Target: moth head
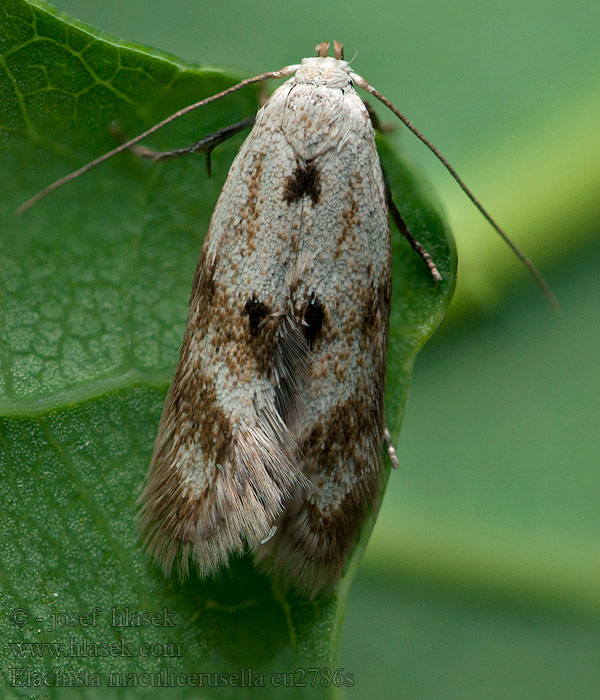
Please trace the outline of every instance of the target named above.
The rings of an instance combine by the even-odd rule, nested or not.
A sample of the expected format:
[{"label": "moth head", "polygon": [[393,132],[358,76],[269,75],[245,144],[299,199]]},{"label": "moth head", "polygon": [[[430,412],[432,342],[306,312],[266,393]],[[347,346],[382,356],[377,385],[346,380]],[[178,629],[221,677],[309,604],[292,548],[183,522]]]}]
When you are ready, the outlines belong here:
[{"label": "moth head", "polygon": [[350,69],[347,61],[328,56],[322,57],[317,57],[303,58],[300,67],[295,74],[294,81],[297,84],[307,84],[319,87],[324,87],[342,89],[347,87],[352,84],[350,76]]}]

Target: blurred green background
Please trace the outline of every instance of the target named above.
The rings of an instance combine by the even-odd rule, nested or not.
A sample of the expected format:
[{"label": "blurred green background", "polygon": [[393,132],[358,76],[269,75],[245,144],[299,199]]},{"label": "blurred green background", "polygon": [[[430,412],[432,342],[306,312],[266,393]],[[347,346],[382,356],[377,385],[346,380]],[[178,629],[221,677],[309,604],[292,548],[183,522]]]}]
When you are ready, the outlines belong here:
[{"label": "blurred green background", "polygon": [[383,508],[350,598],[342,642],[341,663],[357,680],[347,697],[431,699],[472,698],[591,698],[600,696],[599,425],[600,288],[596,279],[600,255],[600,50],[598,46],[600,4],[594,0],[566,2],[390,2],[232,2],[129,0],[126,4],[95,0],[61,0],[55,3],[61,10],[108,33],[154,46],[199,63],[233,67],[245,76],[299,61],[320,40],[342,39],[355,68],[387,96],[442,150],[488,207],[542,269],[564,308],[559,318],[547,312],[539,292],[427,151],[399,127],[393,137],[431,182],[448,213],[460,247],[459,288],[450,318],[418,358],[405,420],[397,445],[402,468],[392,476]]}]

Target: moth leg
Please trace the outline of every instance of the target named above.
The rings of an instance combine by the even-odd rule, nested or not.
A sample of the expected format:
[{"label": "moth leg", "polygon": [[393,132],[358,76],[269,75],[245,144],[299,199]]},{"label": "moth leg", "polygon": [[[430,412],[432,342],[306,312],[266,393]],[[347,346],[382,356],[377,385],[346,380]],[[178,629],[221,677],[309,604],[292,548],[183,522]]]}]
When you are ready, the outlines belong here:
[{"label": "moth leg", "polygon": [[[156,161],[183,156],[195,153],[206,153],[207,174],[211,176],[211,153],[214,148],[241,131],[253,125],[256,117],[252,116],[231,125],[225,127],[213,133],[208,135],[186,147],[165,151],[155,151],[141,145],[134,145],[129,150],[137,156],[150,158]],[[111,131],[119,141],[125,142],[126,138],[115,121],[111,126]]]},{"label": "moth leg", "polygon": [[[407,239],[411,246],[420,256],[424,260],[435,282],[441,281],[442,277],[437,268],[431,256],[423,247],[412,235],[406,223],[400,213],[392,198],[391,190],[385,169],[380,161],[385,187],[385,192],[387,204],[396,225],[402,235]],[[380,121],[375,111],[368,101],[364,100],[363,101],[369,115],[373,128],[383,133],[390,130],[384,125]]]},{"label": "moth leg", "polygon": [[434,280],[438,282],[443,279],[437,268],[430,254],[424,248],[419,241],[417,241],[411,233],[407,225],[392,198],[391,191],[387,177],[382,165],[382,170],[385,187],[386,200],[388,208],[397,227],[400,232],[408,241],[412,248],[416,251],[426,264]]},{"label": "moth leg", "polygon": [[386,423],[384,431],[384,439],[386,444],[388,455],[393,469],[399,469],[400,465],[396,453],[396,451],[393,445],[391,435],[388,427]]},{"label": "moth leg", "polygon": [[367,111],[374,130],[378,131],[385,134],[395,132],[395,124],[388,122],[381,122],[378,116],[373,107],[367,100],[363,100],[363,104],[364,104]]}]

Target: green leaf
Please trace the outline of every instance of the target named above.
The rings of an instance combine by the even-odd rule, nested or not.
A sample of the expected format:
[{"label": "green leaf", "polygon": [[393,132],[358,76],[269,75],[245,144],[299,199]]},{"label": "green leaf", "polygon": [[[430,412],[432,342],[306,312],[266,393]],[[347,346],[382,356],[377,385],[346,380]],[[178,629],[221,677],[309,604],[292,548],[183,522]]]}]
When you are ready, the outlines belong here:
[{"label": "green leaf", "polygon": [[[278,589],[246,559],[237,559],[215,580],[166,580],[140,549],[134,526],[136,496],[149,461],[162,404],[178,355],[195,264],[216,198],[242,138],[231,139],[212,155],[213,177],[207,178],[204,160],[196,157],[155,164],[124,154],[53,194],[18,218],[13,210],[48,183],[114,146],[108,127],[115,118],[125,133],[135,134],[179,108],[236,82],[238,78],[216,69],[200,69],[148,48],[112,40],[61,16],[43,4],[9,0],[0,7],[0,130],[2,145],[0,272],[2,343],[0,347],[0,473],[3,486],[0,507],[2,601],[0,667],[8,684],[16,668],[31,668],[34,676],[21,676],[27,687],[43,682],[37,674],[85,674],[82,684],[108,686],[112,673],[133,674],[116,680],[134,685],[150,681],[139,674],[164,672],[154,684],[171,686],[196,673],[235,673],[250,668],[236,683],[265,681],[256,697],[286,697],[271,674],[301,668],[335,668],[338,641],[348,587],[372,528],[365,528],[338,592],[310,602]],[[434,286],[424,265],[397,232],[393,232],[394,280],[386,412],[393,432],[398,432],[415,354],[439,324],[453,291],[456,260],[448,233],[413,174],[381,143],[382,156],[397,202],[414,234],[432,254],[445,279]],[[161,150],[183,145],[257,111],[257,91],[248,88],[156,134],[150,145]],[[125,612],[158,614],[152,625],[122,627],[113,625],[112,613],[123,616]],[[215,687],[215,677],[204,677],[204,697],[234,697],[236,677],[228,677],[229,687]],[[20,652],[11,642],[63,643],[64,651]],[[305,690],[305,696],[329,697],[335,684],[325,681]]]}]

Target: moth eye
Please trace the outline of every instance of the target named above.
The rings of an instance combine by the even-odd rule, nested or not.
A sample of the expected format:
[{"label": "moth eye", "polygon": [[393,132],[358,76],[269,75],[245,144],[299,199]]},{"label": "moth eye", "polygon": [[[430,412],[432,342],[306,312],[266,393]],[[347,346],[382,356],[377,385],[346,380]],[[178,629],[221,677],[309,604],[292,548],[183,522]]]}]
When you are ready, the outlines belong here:
[{"label": "moth eye", "polygon": [[302,327],[305,337],[311,349],[314,341],[322,330],[324,311],[322,304],[313,293],[304,311],[304,323]]},{"label": "moth eye", "polygon": [[248,314],[250,335],[255,336],[257,335],[262,322],[270,312],[269,308],[258,299],[255,294],[252,297],[246,301],[244,308],[246,313]]}]

